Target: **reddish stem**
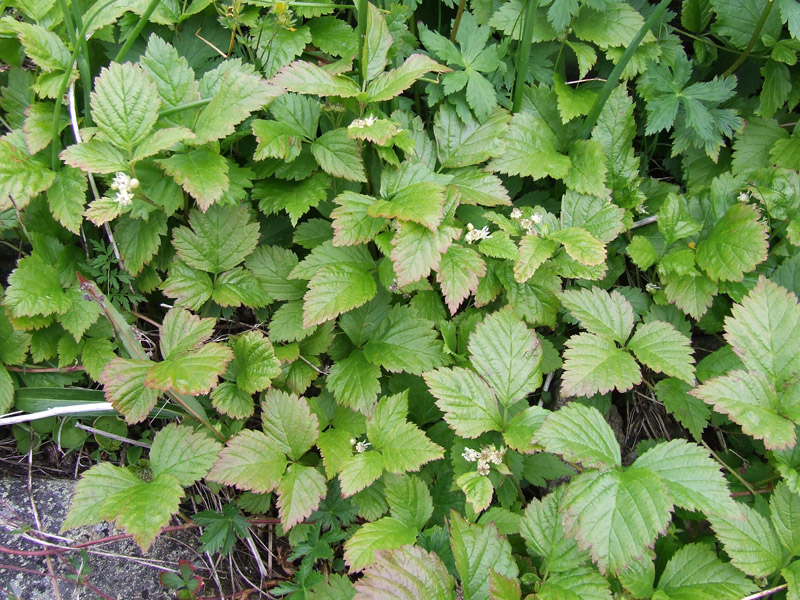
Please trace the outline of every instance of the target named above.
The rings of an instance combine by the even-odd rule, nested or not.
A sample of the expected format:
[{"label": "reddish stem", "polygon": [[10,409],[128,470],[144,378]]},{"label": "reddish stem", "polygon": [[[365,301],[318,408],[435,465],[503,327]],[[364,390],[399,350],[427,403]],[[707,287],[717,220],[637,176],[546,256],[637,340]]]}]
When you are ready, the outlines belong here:
[{"label": "reddish stem", "polygon": [[0,570],[5,569],[21,572],[33,575],[38,575],[49,578],[55,577],[58,580],[84,586],[105,600],[116,600],[100,590],[88,582],[84,581],[79,583],[75,581],[56,575],[51,576],[49,574],[26,568],[10,565],[0,564]]}]

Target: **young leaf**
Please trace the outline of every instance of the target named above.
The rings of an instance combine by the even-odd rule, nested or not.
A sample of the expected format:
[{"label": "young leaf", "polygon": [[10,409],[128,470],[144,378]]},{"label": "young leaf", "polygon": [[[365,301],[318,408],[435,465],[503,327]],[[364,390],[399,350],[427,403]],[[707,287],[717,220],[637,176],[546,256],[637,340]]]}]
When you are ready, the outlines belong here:
[{"label": "young leaf", "polygon": [[182,486],[189,486],[207,475],[222,448],[220,443],[201,431],[194,431],[189,427],[172,423],[159,431],[154,438],[150,454],[151,467],[154,477],[166,472],[175,477]]},{"label": "young leaf", "polygon": [[376,551],[399,548],[407,544],[413,544],[416,539],[417,529],[406,524],[393,517],[385,517],[376,521],[362,525],[356,532],[345,544],[344,559],[352,573],[360,571],[374,562]]},{"label": "young leaf", "polygon": [[222,484],[235,486],[239,489],[262,493],[270,492],[277,488],[287,465],[286,457],[280,449],[276,448],[274,440],[258,431],[245,429],[229,440],[208,475],[208,479]]},{"label": "young leaf", "polygon": [[324,476],[315,468],[298,464],[290,464],[278,487],[278,507],[282,525],[285,532],[306,518],[319,506],[320,502],[326,495],[327,488]]},{"label": "young leaf", "polygon": [[[362,490],[373,483],[383,474],[384,462],[380,453],[373,451],[367,451],[362,453],[358,453],[343,461],[338,474],[343,497],[348,497]],[[329,451],[326,455],[326,465],[333,456]],[[352,444],[348,444],[348,450],[352,449]],[[347,434],[348,439],[351,434]]]},{"label": "young leaf", "polygon": [[157,363],[149,369],[145,378],[145,386],[155,390],[172,390],[180,394],[186,394],[195,395],[207,393],[216,386],[219,376],[224,372],[227,365],[233,357],[232,351],[226,346],[216,343],[209,343],[195,350],[189,351],[177,357]]},{"label": "young leaf", "polygon": [[431,182],[417,182],[406,186],[394,193],[390,200],[375,200],[366,212],[371,216],[390,219],[394,218],[404,221],[411,221],[422,225],[435,233],[440,224],[444,213],[445,189],[442,185]]},{"label": "young leaf", "polygon": [[204,510],[194,515],[193,521],[204,528],[201,538],[202,546],[200,550],[213,553],[219,552],[223,555],[228,555],[233,549],[238,537],[245,539],[250,537],[247,520],[237,506],[233,503],[226,503],[223,508],[221,513],[210,510]]},{"label": "young leaf", "polygon": [[580,323],[582,327],[595,334],[624,344],[630,335],[634,321],[633,308],[629,301],[616,290],[610,293],[595,286],[590,289],[578,289],[562,291],[559,295],[561,302]]},{"label": "young leaf", "polygon": [[740,512],[739,518],[734,519],[711,517],[711,524],[733,565],[748,575],[755,577],[765,577],[777,571],[784,562],[785,551],[782,547],[768,520],[754,509],[747,505],[740,503],[738,505]]},{"label": "young leaf", "polygon": [[454,107],[448,104],[443,104],[437,113],[434,122],[434,133],[438,143],[437,147],[439,159],[443,167],[450,168],[464,167],[470,165],[477,165],[501,153],[503,149],[501,138],[508,128],[510,117],[506,111],[499,109],[492,113],[486,121],[482,124],[470,117],[467,121],[463,121]]},{"label": "young leaf", "polygon": [[374,552],[372,563],[364,569],[364,577],[358,580],[355,586],[357,592],[354,600],[383,600],[390,598],[401,600],[456,600],[455,581],[437,554],[433,552],[427,552],[417,546],[407,545],[394,550],[382,550]]},{"label": "young leaf", "polygon": [[145,379],[150,370],[155,363],[148,360],[137,360],[116,358],[106,366],[101,377],[107,401],[111,402],[115,409],[120,412],[128,423],[137,423],[145,419],[156,403],[159,396],[159,391],[145,387]]},{"label": "young leaf", "polygon": [[604,262],[606,258],[606,250],[603,244],[593,237],[590,233],[583,229],[575,227],[570,227],[558,230],[549,234],[549,238],[563,244],[565,249],[569,256],[579,263],[590,266],[598,265]]},{"label": "young leaf", "polygon": [[375,202],[375,198],[350,191],[344,191],[332,200],[339,206],[332,211],[330,216],[333,222],[334,234],[333,245],[340,246],[362,244],[372,240],[389,223],[386,219],[371,216],[368,212],[369,207]]},{"label": "young leaf", "polygon": [[488,431],[501,431],[503,427],[503,420],[493,393],[483,380],[471,371],[458,367],[448,369],[443,368],[423,374],[431,393],[437,398],[436,404],[444,413],[444,419],[459,436],[466,438],[475,438]]},{"label": "young leaf", "polygon": [[276,76],[272,78],[271,83],[293,92],[323,96],[336,96],[344,98],[356,96],[360,91],[354,81],[342,75],[333,75],[315,64],[304,61],[296,61],[281,69]]},{"label": "young leaf", "polygon": [[116,466],[109,462],[100,462],[82,474],[81,478],[76,487],[75,494],[72,500],[69,511],[61,527],[61,532],[78,527],[94,524],[101,520],[99,512],[106,499],[122,491],[130,489],[141,481],[131,471]]},{"label": "young leaf", "polygon": [[514,264],[513,270],[515,280],[519,283],[523,283],[530,279],[536,271],[545,261],[551,257],[555,248],[555,243],[548,239],[532,235],[526,235],[520,240],[519,247],[519,257]]},{"label": "young leaf", "polygon": [[745,273],[750,272],[767,257],[767,226],[759,220],[759,213],[753,206],[737,202],[717,221],[708,237],[698,243],[696,256],[698,265],[714,280],[731,281],[741,281]]},{"label": "young leaf", "polygon": [[72,303],[71,297],[64,291],[59,283],[59,275],[57,269],[38,254],[34,253],[19,260],[16,269],[9,275],[3,303],[9,310],[9,315],[16,318],[25,316],[62,314],[68,311]]},{"label": "young leaf", "polygon": [[340,177],[351,181],[366,182],[366,174],[360,148],[357,142],[348,138],[346,128],[340,128],[326,132],[312,143],[310,148],[315,159],[325,172],[336,177]]},{"label": "young leaf", "polygon": [[422,531],[433,512],[433,501],[427,484],[419,476],[410,475],[386,475],[385,480],[386,497],[389,504],[392,516],[410,526],[414,527],[418,530]]},{"label": "young leaf", "polygon": [[711,413],[711,408],[699,399],[688,394],[692,386],[676,378],[669,378],[658,381],[655,385],[655,392],[658,399],[671,414],[687,429],[696,440],[700,439],[703,431],[708,424]]},{"label": "young leaf", "polygon": [[367,96],[366,103],[372,103],[386,101],[400,94],[410,87],[417,79],[426,73],[431,72],[441,73],[451,71],[446,67],[441,65],[426,55],[415,53],[408,57],[400,67],[381,73],[367,85]]},{"label": "young leaf", "polygon": [[608,571],[617,572],[642,554],[652,544],[659,533],[665,530],[670,520],[672,503],[664,483],[651,471],[641,468],[631,468],[624,471],[614,470],[604,472],[587,471],[571,481],[567,489],[563,506],[564,514],[563,521],[566,534],[578,538],[579,548],[588,548],[594,561],[603,573]]},{"label": "young leaf", "polygon": [[587,467],[597,468],[621,466],[620,448],[613,431],[602,415],[597,409],[575,402],[570,402],[559,410],[549,414],[534,435],[534,440],[549,452],[561,455],[569,462],[579,463]]},{"label": "young leaf", "polygon": [[676,329],[674,325],[661,321],[651,321],[638,327],[627,346],[640,361],[655,371],[678,378],[690,384],[695,382],[691,342],[687,337]]},{"label": "young leaf", "polygon": [[367,3],[367,14],[358,17],[366,19],[366,30],[364,40],[362,63],[364,81],[370,81],[383,71],[386,65],[388,53],[393,43],[386,20],[379,10],[371,3]]},{"label": "young leaf", "polygon": [[564,376],[562,382],[562,393],[566,395],[589,396],[599,393],[606,393],[613,389],[625,391],[641,382],[641,371],[631,355],[621,349],[612,341],[590,333],[583,333],[571,337],[567,342],[564,357]]},{"label": "young leaf", "polygon": [[297,461],[312,447],[317,438],[319,426],[317,415],[312,413],[305,399],[274,389],[270,389],[265,394],[261,405],[262,411],[262,424],[265,432],[279,450],[288,455],[290,459]]}]

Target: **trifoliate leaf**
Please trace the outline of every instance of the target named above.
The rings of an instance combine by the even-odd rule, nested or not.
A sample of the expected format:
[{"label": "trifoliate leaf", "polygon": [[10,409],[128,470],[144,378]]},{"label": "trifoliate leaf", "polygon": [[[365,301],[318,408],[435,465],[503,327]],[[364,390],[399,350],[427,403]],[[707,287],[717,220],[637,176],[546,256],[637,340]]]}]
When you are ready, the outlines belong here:
[{"label": "trifoliate leaf", "polygon": [[357,593],[354,600],[384,600],[389,597],[399,600],[456,600],[455,582],[436,552],[427,552],[417,546],[408,545],[394,550],[382,550],[374,552],[371,564],[364,569],[364,575],[355,585]]},{"label": "trifoliate leaf", "polygon": [[610,293],[596,286],[589,289],[576,289],[563,291],[559,295],[561,302],[580,323],[582,327],[595,334],[624,344],[630,335],[634,320],[633,308],[629,301],[616,290]]},{"label": "trifoliate leaf", "polygon": [[503,139],[506,143],[506,149],[502,155],[494,158],[488,165],[489,169],[509,175],[528,176],[535,180],[548,176],[558,179],[566,178],[572,165],[571,159],[555,150],[555,140],[553,132],[542,118],[526,112],[519,112],[512,118],[511,125]]},{"label": "trifoliate leaf", "polygon": [[286,454],[293,460],[299,460],[313,445],[317,438],[319,425],[317,416],[311,412],[305,399],[274,389],[270,389],[265,394],[261,405],[262,413],[262,423],[265,433],[273,440],[273,444],[282,452]]},{"label": "trifoliate leaf", "polygon": [[741,513],[737,519],[711,517],[711,524],[733,565],[748,575],[755,577],[765,577],[777,571],[782,565],[785,554],[775,533],[767,519],[750,506],[741,503],[737,505]]},{"label": "trifoliate leaf", "polygon": [[657,382],[655,386],[656,397],[663,403],[666,410],[670,413],[687,429],[696,440],[700,440],[704,429],[708,425],[711,414],[711,408],[701,400],[688,394],[692,386],[678,379],[670,377]]},{"label": "trifoliate leaf", "polygon": [[177,300],[178,304],[197,311],[211,296],[214,289],[211,278],[206,272],[191,268],[181,261],[177,260],[170,265],[169,275],[162,285],[162,290],[166,296]]},{"label": "trifoliate leaf", "polygon": [[330,215],[333,222],[334,234],[334,245],[341,246],[362,244],[372,240],[389,223],[385,218],[369,216],[368,208],[375,202],[375,198],[350,191],[344,191],[332,200],[339,206],[332,211]]},{"label": "trifoliate leaf", "polygon": [[363,182],[367,180],[363,161],[358,143],[348,137],[346,128],[339,128],[327,132],[315,140],[310,146],[312,154],[324,171],[331,175],[352,181]]},{"label": "trifoliate leaf", "polygon": [[320,501],[324,498],[327,492],[325,477],[315,468],[298,464],[290,464],[278,487],[278,507],[282,525],[285,532],[309,516],[319,505]]},{"label": "trifoliate leaf", "polygon": [[569,462],[579,463],[587,467],[599,468],[606,467],[617,467],[621,465],[620,448],[613,431],[602,415],[597,409],[575,402],[571,402],[559,410],[549,414],[534,435],[535,442],[541,445],[549,452],[561,455]]},{"label": "trifoliate leaf", "polygon": [[719,412],[727,415],[742,427],[744,432],[764,441],[764,445],[770,449],[786,449],[796,444],[795,426],[792,421],[780,414],[780,406],[778,394],[765,376],[760,373],[735,370],[724,376],[712,378],[689,393],[709,403]]},{"label": "trifoliate leaf", "polygon": [[374,276],[369,270],[349,264],[328,265],[320,270],[309,281],[309,288],[304,298],[303,319],[303,327],[308,328],[330,320],[341,314],[364,304],[373,298],[377,292],[377,286]]},{"label": "trifoliate leaf", "polygon": [[725,337],[744,364],[749,370],[763,373],[776,385],[781,385],[800,370],[800,311],[796,296],[761,275],[755,288],[741,300],[741,304],[734,305],[730,316],[725,319]]},{"label": "trifoliate leaf", "polygon": [[699,319],[704,315],[711,306],[718,289],[717,283],[704,275],[697,273],[689,273],[682,275],[672,273],[667,276],[664,292],[668,300],[690,316]]},{"label": "trifoliate leaf", "polygon": [[61,532],[78,527],[94,524],[101,521],[100,509],[106,500],[118,492],[130,489],[141,481],[129,470],[118,467],[109,462],[101,462],[82,474],[81,478],[76,487],[75,494],[72,500],[69,511],[61,527]]},{"label": "trifoliate leaf", "polygon": [[612,341],[590,333],[583,333],[572,337],[566,343],[567,348],[564,353],[564,376],[562,382],[562,394],[567,395],[590,396],[598,393],[606,393],[613,389],[625,391],[641,382],[641,371],[631,355],[621,349]]},{"label": "trifoliate leaf", "polygon": [[453,244],[442,257],[437,272],[436,279],[440,286],[451,315],[455,314],[463,301],[476,290],[479,278],[486,274],[486,264],[476,251],[461,245]]},{"label": "trifoliate leaf", "polygon": [[271,341],[258,331],[249,331],[237,337],[233,345],[234,361],[232,368],[234,370],[237,386],[248,395],[268,388],[272,380],[280,375],[280,364],[275,354]]},{"label": "trifoliate leaf", "polygon": [[210,480],[223,484],[235,486],[239,489],[262,493],[273,491],[279,484],[287,464],[286,457],[282,451],[276,447],[274,440],[258,431],[245,429],[229,440],[226,446],[220,453],[208,476]]},{"label": "trifoliate leaf", "polygon": [[691,342],[685,335],[677,330],[674,325],[661,321],[651,321],[639,326],[626,346],[633,351],[637,359],[655,371],[678,378],[691,384],[695,381]]},{"label": "trifoliate leaf", "polygon": [[415,527],[408,525],[393,517],[385,517],[376,521],[362,525],[356,532],[345,544],[344,559],[352,573],[360,571],[374,562],[376,551],[399,548],[407,544],[413,544],[416,539],[417,531]]},{"label": "trifoliate leaf", "polygon": [[18,261],[16,268],[8,277],[8,286],[5,291],[4,305],[9,309],[9,316],[16,318],[25,316],[61,314],[65,313],[71,308],[72,298],[64,291],[59,283],[59,274],[55,267],[38,254],[35,253]]},{"label": "trifoliate leaf", "polygon": [[568,227],[548,234],[549,238],[563,244],[565,249],[571,258],[582,264],[591,266],[600,264],[604,262],[606,258],[606,250],[603,244],[584,229],[575,227]]},{"label": "trifoliate leaf", "polygon": [[252,252],[257,244],[259,236],[259,225],[250,221],[249,211],[245,205],[233,206],[222,206],[216,205],[211,207],[204,213],[195,209],[191,211],[189,221],[190,229],[184,226],[176,228],[173,232],[173,242],[179,256],[190,266],[216,274],[233,268]]},{"label": "trifoliate leaf", "polygon": [[526,282],[546,260],[550,258],[555,248],[555,243],[548,239],[533,235],[526,235],[520,240],[519,247],[519,257],[514,264],[513,270],[515,280],[520,283]]},{"label": "trifoliate leaf", "polygon": [[370,414],[381,388],[379,379],[381,372],[379,367],[368,362],[361,350],[354,350],[348,357],[338,361],[332,366],[326,381],[327,388],[332,392],[337,402],[341,404],[366,415]]},{"label": "trifoliate leaf", "polygon": [[565,487],[561,486],[541,500],[535,499],[531,500],[525,511],[521,523],[520,532],[529,549],[544,560],[546,570],[553,573],[569,571],[588,560],[588,553],[578,549],[576,539],[565,537],[559,507],[564,495]]},{"label": "trifoliate leaf", "polygon": [[497,395],[498,401],[507,407],[531,393],[541,384],[541,362],[542,350],[538,339],[528,327],[507,308],[487,316],[475,329],[469,340],[468,346],[473,368],[491,387]]},{"label": "trifoliate leaf", "polygon": [[729,563],[723,563],[717,556],[708,544],[692,543],[682,547],[673,554],[661,575],[656,589],[665,592],[671,600],[713,600],[717,599],[736,600],[757,590],[755,584]]},{"label": "trifoliate leaf", "polygon": [[708,237],[698,243],[696,256],[698,265],[714,280],[731,281],[741,281],[745,273],[750,272],[767,257],[767,229],[765,224],[759,221],[759,212],[750,205],[737,202],[717,221]]},{"label": "trifoliate leaf", "polygon": [[633,466],[646,468],[658,475],[667,486],[676,505],[692,510],[699,510],[707,514],[733,517],[737,516],[737,508],[731,497],[718,463],[711,458],[706,450],[699,446],[682,440],[673,440],[655,446],[643,454],[634,462]]},{"label": "trifoliate leaf", "polygon": [[94,90],[91,94],[92,115],[105,140],[129,152],[150,133],[157,119],[161,102],[156,85],[150,80],[149,76],[138,64],[126,63],[122,64],[112,63],[109,67],[101,69],[100,75],[95,81]]},{"label": "trifoliate leaf", "polygon": [[406,371],[412,374],[418,374],[445,364],[446,360],[442,343],[435,330],[433,322],[417,317],[410,307],[403,305],[395,305],[388,313],[363,348],[366,357],[369,362],[383,367],[392,372]]},{"label": "trifoliate leaf", "polygon": [[231,183],[228,176],[229,166],[221,155],[207,147],[190,150],[190,152],[174,154],[167,159],[158,159],[154,161],[190,195],[194,198],[202,211],[206,211],[209,207],[221,199]]},{"label": "trifoliate leaf", "polygon": [[446,67],[441,65],[426,55],[415,53],[408,57],[400,67],[381,73],[367,85],[367,103],[381,102],[392,98],[400,94],[407,89],[420,77],[426,73],[431,72],[441,73],[451,71]]},{"label": "trifoliate leaf", "polygon": [[145,386],[145,379],[150,370],[155,363],[148,360],[137,360],[116,358],[106,366],[101,377],[101,382],[103,383],[106,400],[112,403],[115,409],[120,412],[128,423],[137,423],[145,419],[156,403],[159,395],[158,391]]},{"label": "trifoliate leaf", "polygon": [[459,436],[466,438],[475,438],[488,431],[501,431],[503,427],[503,420],[500,414],[497,402],[492,391],[475,373],[463,368],[455,367],[449,369],[443,368],[423,374],[431,392],[437,399],[436,405],[444,412],[444,419]]},{"label": "trifoliate leaf", "polygon": [[221,513],[210,510],[205,510],[194,515],[193,521],[203,527],[203,532],[200,539],[202,543],[201,550],[207,552],[219,552],[223,555],[230,554],[239,536],[244,539],[250,538],[248,521],[234,503],[226,503],[223,508]]},{"label": "trifoliate leaf", "polygon": [[489,570],[508,577],[515,578],[519,575],[519,570],[512,556],[510,543],[504,537],[500,536],[495,525],[491,523],[485,525],[469,524],[457,513],[452,512],[450,521],[451,541],[456,568],[461,578],[461,584],[464,600],[475,600],[488,597],[489,585]]},{"label": "trifoliate leaf", "polygon": [[428,276],[432,269],[438,269],[443,253],[447,251],[453,241],[461,234],[461,230],[445,226],[434,232],[423,226],[409,221],[400,222],[397,232],[392,240],[392,250],[390,255],[398,281],[398,286],[404,286],[417,281]]},{"label": "trifoliate leaf", "polygon": [[670,520],[672,503],[664,483],[650,470],[638,468],[631,468],[624,471],[587,471],[571,481],[567,489],[563,504],[565,533],[569,536],[577,538],[580,548],[588,548],[593,559],[603,573],[609,570],[616,572],[644,553],[652,544],[659,533],[665,530]]},{"label": "trifoliate leaf", "polygon": [[386,475],[385,480],[385,487],[387,500],[389,504],[392,516],[405,523],[421,531],[433,513],[433,501],[428,486],[420,477],[412,475]]},{"label": "trifoliate leaf", "polygon": [[163,473],[167,473],[175,477],[183,487],[189,486],[206,476],[214,463],[222,447],[220,443],[202,431],[195,431],[190,427],[174,424],[170,424],[155,435],[150,453],[150,461],[153,475],[157,476]]}]

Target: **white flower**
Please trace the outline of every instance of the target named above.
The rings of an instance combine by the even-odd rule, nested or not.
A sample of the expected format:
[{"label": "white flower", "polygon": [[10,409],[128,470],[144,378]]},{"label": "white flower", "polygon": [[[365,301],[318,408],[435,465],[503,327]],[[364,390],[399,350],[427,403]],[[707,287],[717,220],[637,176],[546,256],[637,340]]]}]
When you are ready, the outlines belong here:
[{"label": "white flower", "polygon": [[368,448],[368,447],[372,445],[368,442],[358,442],[355,446],[355,451],[358,453],[364,453]]},{"label": "white flower", "polygon": [[375,124],[378,119],[373,115],[369,115],[367,118],[354,120],[348,127],[348,129],[353,128],[359,128],[370,127]]},{"label": "white flower", "polygon": [[534,224],[538,225],[542,223],[543,221],[543,216],[540,214],[534,214],[531,219],[532,220]]},{"label": "white flower", "polygon": [[477,471],[479,475],[486,476],[488,475],[490,471],[490,467],[488,463],[481,461],[480,461],[477,466]]},{"label": "white flower", "polygon": [[660,289],[660,286],[657,284],[651,282],[646,284],[645,288],[646,292],[651,293],[651,294],[655,292]]},{"label": "white flower", "polygon": [[131,204],[134,196],[131,190],[137,188],[139,185],[139,181],[122,172],[117,172],[115,175],[110,188],[116,192],[115,200],[123,207]]},{"label": "white flower", "polygon": [[473,243],[480,240],[485,239],[490,239],[492,236],[489,231],[488,226],[484,226],[483,228],[479,229],[475,229],[472,223],[467,223],[467,232],[465,236],[465,241],[468,243]]},{"label": "white flower", "polygon": [[739,194],[737,198],[739,202],[743,202],[744,203],[748,202],[750,197],[748,193],[744,191]]},{"label": "white flower", "polygon": [[515,207],[512,211],[510,215],[511,219],[517,220],[521,219],[523,213],[520,209]]},{"label": "white flower", "polygon": [[468,448],[462,453],[462,457],[469,462],[474,462],[478,460],[480,453],[476,450]]}]

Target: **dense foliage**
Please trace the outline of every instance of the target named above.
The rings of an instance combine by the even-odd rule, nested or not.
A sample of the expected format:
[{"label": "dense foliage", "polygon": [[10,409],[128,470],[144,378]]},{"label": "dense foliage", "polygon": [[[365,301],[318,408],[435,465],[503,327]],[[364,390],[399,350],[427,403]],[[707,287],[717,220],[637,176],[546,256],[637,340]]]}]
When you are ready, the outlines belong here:
[{"label": "dense foliage", "polygon": [[[464,0],[334,3],[330,0],[5,0],[0,26],[2,136],[0,140],[0,237],[6,278],[0,313],[0,413],[96,403],[67,415],[13,424],[21,452],[50,438],[64,450],[85,446],[97,462],[82,475],[65,528],[113,519],[146,549],[198,481],[225,498],[224,510],[191,514],[203,528],[204,550],[226,553],[249,534],[245,514],[278,514],[298,570],[271,593],[311,599],[737,599],[760,590],[800,599],[800,388],[800,130],[795,109],[800,101],[800,4],[792,0]],[[120,454],[120,442],[75,427],[78,422],[152,444]]]}]

